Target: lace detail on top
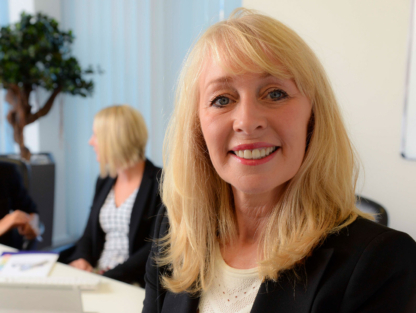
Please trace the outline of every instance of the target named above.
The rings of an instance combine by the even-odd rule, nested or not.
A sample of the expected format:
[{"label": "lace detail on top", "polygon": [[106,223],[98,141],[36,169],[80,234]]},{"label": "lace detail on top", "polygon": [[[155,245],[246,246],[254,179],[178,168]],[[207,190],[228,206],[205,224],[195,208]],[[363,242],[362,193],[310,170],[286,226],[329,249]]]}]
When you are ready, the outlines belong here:
[{"label": "lace detail on top", "polygon": [[207,291],[202,293],[199,306],[199,313],[248,313],[250,312],[262,281],[259,277],[257,268],[247,269],[236,269],[227,265],[223,259],[218,246],[217,245],[215,268],[215,277],[211,287]]}]

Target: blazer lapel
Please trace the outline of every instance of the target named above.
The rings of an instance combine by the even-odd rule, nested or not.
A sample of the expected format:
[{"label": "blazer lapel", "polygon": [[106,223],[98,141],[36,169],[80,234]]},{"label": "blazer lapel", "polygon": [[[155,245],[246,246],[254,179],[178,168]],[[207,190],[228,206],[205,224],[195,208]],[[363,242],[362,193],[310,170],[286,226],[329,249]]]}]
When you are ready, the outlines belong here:
[{"label": "blazer lapel", "polygon": [[[94,221],[92,224],[92,232],[93,238],[92,242],[97,242],[95,243],[103,242],[104,238],[97,238],[97,236],[102,236],[103,231],[101,229],[99,223],[99,215],[101,208],[103,205],[109,193],[115,182],[115,179],[108,179],[104,184],[98,194],[96,201],[94,201],[91,214],[92,214],[92,220]],[[93,249],[97,249],[97,245],[94,245]],[[98,253],[99,252],[95,251],[94,255]]]},{"label": "blazer lapel", "polygon": [[174,312],[181,313],[196,313],[199,303],[199,297],[193,297],[186,293],[175,294],[168,291],[165,296],[161,313],[170,313]]},{"label": "blazer lapel", "polygon": [[275,312],[284,313],[306,313],[311,311],[311,307],[320,281],[325,270],[333,253],[333,248],[329,249],[317,249],[310,258],[306,261],[305,268],[305,272],[307,276],[305,280],[301,282],[294,283],[294,279],[293,275],[282,275],[278,282],[266,282],[261,285],[251,311],[253,313]]},{"label": "blazer lapel", "polygon": [[146,208],[147,202],[152,185],[152,177],[151,179],[152,166],[150,162],[146,161],[145,167],[142,180],[140,185],[139,190],[134,203],[131,215],[129,230],[129,253],[132,254],[134,239],[140,223],[141,219]]}]

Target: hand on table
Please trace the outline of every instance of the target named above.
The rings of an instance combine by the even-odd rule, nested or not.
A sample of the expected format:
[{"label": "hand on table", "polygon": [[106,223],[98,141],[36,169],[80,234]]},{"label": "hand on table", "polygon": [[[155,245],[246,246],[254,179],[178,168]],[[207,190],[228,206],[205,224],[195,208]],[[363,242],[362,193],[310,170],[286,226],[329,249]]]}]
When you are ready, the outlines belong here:
[{"label": "hand on table", "polygon": [[70,263],[69,265],[78,269],[83,270],[88,272],[92,272],[93,270],[93,268],[89,262],[84,259],[80,258]]}]

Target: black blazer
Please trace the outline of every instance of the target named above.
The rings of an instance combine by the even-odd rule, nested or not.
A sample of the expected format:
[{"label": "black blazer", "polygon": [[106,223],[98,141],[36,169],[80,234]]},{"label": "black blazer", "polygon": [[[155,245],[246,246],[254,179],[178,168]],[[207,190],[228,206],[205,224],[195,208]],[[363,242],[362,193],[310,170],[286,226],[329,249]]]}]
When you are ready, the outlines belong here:
[{"label": "black blazer", "polygon": [[[337,234],[329,236],[320,247],[316,248],[297,273],[301,276],[298,281],[289,271],[283,274],[277,282],[267,281],[262,283],[252,308],[252,313],[268,313],[272,312],[285,313],[353,313],[416,313],[416,243],[411,237],[404,233],[393,230],[362,218],[358,219]],[[200,299],[185,293],[175,294],[166,290],[161,286],[159,278],[166,268],[159,268],[153,260],[159,251],[154,243],[147,265],[146,280],[146,292],[143,313],[166,313],[170,312],[181,313],[196,313]],[[160,211],[156,225],[156,230],[159,237],[165,235],[169,226],[164,211]]]},{"label": "black blazer", "polygon": [[[137,282],[144,286],[144,278],[146,262],[151,248],[151,243],[150,239],[154,233],[154,228],[157,212],[161,202],[159,191],[159,182],[161,173],[161,169],[155,166],[148,160],[146,160],[142,181],[133,206],[131,216],[129,230],[129,258],[123,263],[104,273],[104,276],[126,282]],[[94,268],[100,257],[104,247],[105,239],[105,234],[100,225],[99,220],[99,215],[101,208],[105,201],[116,180],[108,177],[106,179],[97,179],[96,189],[90,214],[84,234],[76,244],[75,252],[68,258],[67,263],[80,258],[86,259]]]},{"label": "black blazer", "polygon": [[[0,219],[4,218],[10,211],[20,210],[30,214],[31,213],[37,213],[36,206],[28,194],[23,184],[22,179],[15,165],[7,162],[0,162]],[[13,229],[0,237],[0,243],[18,248],[23,241],[22,238],[16,238],[22,236],[15,236]],[[16,242],[17,239],[20,242]]]}]

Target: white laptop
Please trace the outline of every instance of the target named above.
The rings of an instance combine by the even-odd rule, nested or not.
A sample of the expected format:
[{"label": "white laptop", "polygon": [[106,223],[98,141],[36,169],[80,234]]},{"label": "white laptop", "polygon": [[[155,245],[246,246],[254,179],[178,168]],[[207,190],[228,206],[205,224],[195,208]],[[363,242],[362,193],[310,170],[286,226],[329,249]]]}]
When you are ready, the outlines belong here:
[{"label": "white laptop", "polygon": [[0,313],[72,313],[83,313],[81,294],[79,288],[73,286],[69,286],[61,288],[52,288],[47,286],[43,287],[23,286],[0,286]]}]

